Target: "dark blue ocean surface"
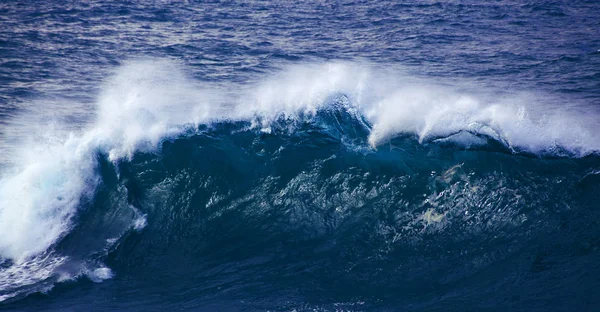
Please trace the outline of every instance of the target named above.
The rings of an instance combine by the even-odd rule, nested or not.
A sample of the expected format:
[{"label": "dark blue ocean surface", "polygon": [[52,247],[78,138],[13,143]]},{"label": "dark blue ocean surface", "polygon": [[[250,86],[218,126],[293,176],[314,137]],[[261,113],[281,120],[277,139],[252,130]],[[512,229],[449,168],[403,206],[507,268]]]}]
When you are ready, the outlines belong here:
[{"label": "dark blue ocean surface", "polygon": [[596,1],[415,1],[199,2],[151,1],[99,2],[3,1],[0,5],[0,311],[163,311],[600,311],[600,4]]}]

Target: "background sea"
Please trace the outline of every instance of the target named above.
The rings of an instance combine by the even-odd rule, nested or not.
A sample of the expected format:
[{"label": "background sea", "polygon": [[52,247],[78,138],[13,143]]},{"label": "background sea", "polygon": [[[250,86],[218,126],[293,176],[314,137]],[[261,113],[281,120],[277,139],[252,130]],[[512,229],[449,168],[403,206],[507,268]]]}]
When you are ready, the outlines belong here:
[{"label": "background sea", "polygon": [[600,2],[592,1],[25,1],[0,2],[0,311],[24,311],[598,311],[600,307]]}]

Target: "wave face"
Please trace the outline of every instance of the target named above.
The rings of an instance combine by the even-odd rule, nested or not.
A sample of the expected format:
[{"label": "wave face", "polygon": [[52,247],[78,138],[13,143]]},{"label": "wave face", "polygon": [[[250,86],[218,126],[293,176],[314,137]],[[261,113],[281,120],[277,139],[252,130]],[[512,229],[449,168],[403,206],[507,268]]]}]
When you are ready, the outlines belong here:
[{"label": "wave face", "polygon": [[[96,115],[83,131],[65,136],[58,130],[51,139],[18,148],[14,163],[0,181],[0,299],[21,310],[38,299],[30,293],[77,294],[94,285],[108,285],[111,296],[143,305],[243,309],[392,309],[399,306],[414,310],[453,309],[476,302],[481,306],[512,308],[557,302],[561,307],[586,309],[599,303],[583,291],[597,284],[599,174],[597,120],[591,109],[585,113],[530,94],[507,96],[471,85],[457,88],[410,76],[397,69],[358,62],[315,63],[290,66],[255,83],[226,86],[187,78],[180,66],[160,59],[124,65],[106,82],[97,101]],[[154,295],[168,290],[173,297]]]}]

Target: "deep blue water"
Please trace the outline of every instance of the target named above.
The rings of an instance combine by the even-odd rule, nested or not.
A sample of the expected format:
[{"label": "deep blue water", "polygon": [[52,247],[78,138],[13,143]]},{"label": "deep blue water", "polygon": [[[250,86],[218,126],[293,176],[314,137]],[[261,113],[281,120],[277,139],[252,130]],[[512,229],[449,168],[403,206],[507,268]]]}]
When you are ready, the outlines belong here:
[{"label": "deep blue water", "polygon": [[0,2],[0,311],[152,311],[157,310],[254,311],[600,311],[600,22],[598,1],[430,1],[234,2],[150,1],[59,3],[28,1]]}]

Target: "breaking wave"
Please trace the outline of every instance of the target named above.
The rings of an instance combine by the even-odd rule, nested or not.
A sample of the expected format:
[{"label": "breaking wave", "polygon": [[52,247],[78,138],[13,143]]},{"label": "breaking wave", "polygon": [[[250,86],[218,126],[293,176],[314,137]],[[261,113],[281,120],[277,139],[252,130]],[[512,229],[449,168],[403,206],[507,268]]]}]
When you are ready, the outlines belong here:
[{"label": "breaking wave", "polygon": [[[191,237],[207,233],[201,228],[231,212],[252,220],[273,223],[255,227],[274,235],[291,232],[310,237],[354,236],[347,230],[369,225],[372,256],[390,252],[399,241],[415,246],[434,235],[448,233],[443,240],[456,242],[506,239],[522,236],[536,224],[552,227],[552,211],[538,211],[536,201],[565,203],[563,188],[579,187],[597,175],[593,169],[598,165],[595,154],[600,150],[597,116],[590,107],[583,115],[577,107],[536,95],[478,88],[465,82],[439,83],[409,75],[400,70],[361,62],[340,62],[286,66],[281,71],[244,84],[221,85],[189,79],[180,65],[158,60],[129,62],[104,84],[92,121],[83,130],[63,136],[45,132],[43,139],[23,140],[0,181],[0,301],[52,288],[56,283],[84,276],[98,283],[115,275],[105,260],[131,234],[165,237],[164,245],[175,239],[173,231],[189,231]],[[367,255],[353,255],[347,269],[369,262]],[[472,256],[480,262],[495,261],[480,254]],[[475,244],[468,243],[466,249],[475,252]],[[564,182],[556,184],[544,174]]]}]

